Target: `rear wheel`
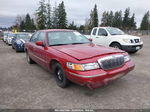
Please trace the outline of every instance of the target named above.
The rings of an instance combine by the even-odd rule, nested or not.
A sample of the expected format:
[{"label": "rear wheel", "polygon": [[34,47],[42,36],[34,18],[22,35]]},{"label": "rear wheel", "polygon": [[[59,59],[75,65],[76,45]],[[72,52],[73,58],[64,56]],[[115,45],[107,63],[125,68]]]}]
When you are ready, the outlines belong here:
[{"label": "rear wheel", "polygon": [[121,45],[118,43],[113,43],[109,46],[111,47],[121,49]]},{"label": "rear wheel", "polygon": [[13,45],[12,44],[12,49],[14,49]]},{"label": "rear wheel", "polygon": [[69,80],[67,79],[65,74],[64,73],[62,66],[58,63],[56,63],[53,68],[53,71],[56,82],[58,86],[62,88],[66,88],[69,84]]},{"label": "rear wheel", "polygon": [[34,64],[35,63],[30,57],[28,53],[26,51],[26,58],[28,63],[30,64]]}]

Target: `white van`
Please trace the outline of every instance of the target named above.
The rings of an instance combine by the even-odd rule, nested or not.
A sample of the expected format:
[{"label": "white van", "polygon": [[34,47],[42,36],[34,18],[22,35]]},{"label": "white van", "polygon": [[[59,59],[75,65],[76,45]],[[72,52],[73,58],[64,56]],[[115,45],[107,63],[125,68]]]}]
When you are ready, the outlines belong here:
[{"label": "white van", "polygon": [[125,51],[130,53],[134,53],[141,49],[143,47],[143,43],[140,38],[140,37],[128,35],[124,33],[124,32],[117,28],[111,27],[96,27],[92,29],[90,38],[94,41],[92,42],[98,45],[108,46],[111,47],[118,48]]}]

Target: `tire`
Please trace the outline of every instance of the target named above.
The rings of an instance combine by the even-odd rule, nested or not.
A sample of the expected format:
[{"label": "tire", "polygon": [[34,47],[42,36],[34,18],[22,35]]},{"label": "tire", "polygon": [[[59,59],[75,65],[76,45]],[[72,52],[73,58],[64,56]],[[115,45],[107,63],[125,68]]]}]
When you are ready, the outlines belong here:
[{"label": "tire", "polygon": [[118,43],[113,43],[109,46],[111,47],[121,49],[121,45]]},{"label": "tire", "polygon": [[65,73],[64,75],[64,71],[62,67],[59,63],[56,63],[53,68],[53,72],[54,74],[55,80],[58,86],[62,88],[65,88],[69,86],[69,80],[67,79]]},{"label": "tire", "polygon": [[28,63],[30,64],[34,64],[35,63],[30,57],[26,51],[26,58]]},{"label": "tire", "polygon": [[133,54],[139,51],[131,51],[127,53]]},{"label": "tire", "polygon": [[14,49],[13,45],[12,44],[12,49]]}]

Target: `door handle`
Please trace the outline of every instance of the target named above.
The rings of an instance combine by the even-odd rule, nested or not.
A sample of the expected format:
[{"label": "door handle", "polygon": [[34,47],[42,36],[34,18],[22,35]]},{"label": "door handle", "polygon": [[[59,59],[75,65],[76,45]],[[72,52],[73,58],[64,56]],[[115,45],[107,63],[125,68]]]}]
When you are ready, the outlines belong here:
[{"label": "door handle", "polygon": [[95,37],[98,38],[100,37]]}]

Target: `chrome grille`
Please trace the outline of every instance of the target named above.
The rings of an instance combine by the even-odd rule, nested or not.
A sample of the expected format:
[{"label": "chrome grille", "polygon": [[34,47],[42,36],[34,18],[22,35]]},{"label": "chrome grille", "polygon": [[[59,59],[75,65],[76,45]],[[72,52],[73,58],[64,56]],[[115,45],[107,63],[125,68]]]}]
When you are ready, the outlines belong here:
[{"label": "chrome grille", "polygon": [[111,55],[113,56],[109,56],[99,59],[98,62],[100,65],[102,69],[107,70],[113,69],[118,67],[122,67],[120,66],[124,65],[124,55]]}]

